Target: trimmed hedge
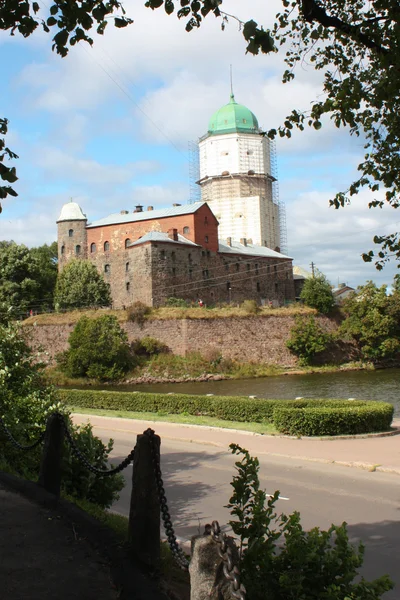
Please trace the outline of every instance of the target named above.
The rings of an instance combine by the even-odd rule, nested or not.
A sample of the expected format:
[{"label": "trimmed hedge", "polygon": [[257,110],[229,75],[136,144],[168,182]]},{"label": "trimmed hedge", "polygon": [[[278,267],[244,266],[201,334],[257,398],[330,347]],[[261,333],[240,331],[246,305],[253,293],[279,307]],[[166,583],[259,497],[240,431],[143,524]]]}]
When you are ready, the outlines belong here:
[{"label": "trimmed hedge", "polygon": [[309,436],[323,436],[348,435],[384,431],[390,429],[394,410],[391,404],[380,402],[365,402],[364,406],[354,406],[353,401],[350,406],[340,407],[316,407],[294,408],[278,407],[274,409],[273,418],[274,423],[279,432],[290,435]]},{"label": "trimmed hedge", "polygon": [[393,405],[381,402],[313,399],[291,400],[269,399],[253,399],[241,396],[215,396],[129,392],[64,389],[58,392],[61,400],[69,405],[82,408],[120,410],[136,412],[146,412],[197,415],[215,417],[223,420],[243,422],[263,422],[274,423],[280,432],[295,435],[331,435],[360,433],[389,430],[393,414]]}]

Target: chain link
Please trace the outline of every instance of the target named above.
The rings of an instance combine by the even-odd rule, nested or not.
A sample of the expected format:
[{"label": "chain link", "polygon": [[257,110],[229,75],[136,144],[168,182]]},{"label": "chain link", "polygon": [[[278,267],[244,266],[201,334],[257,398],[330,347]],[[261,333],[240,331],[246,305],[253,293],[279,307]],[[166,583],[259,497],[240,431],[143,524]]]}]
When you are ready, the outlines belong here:
[{"label": "chain link", "polygon": [[41,432],[40,436],[36,441],[29,445],[23,445],[18,442],[13,436],[7,427],[2,417],[0,415],[0,424],[1,428],[10,442],[14,445],[19,449],[25,451],[31,450],[38,446],[41,442],[42,443],[45,437],[45,431]]},{"label": "chain link", "polygon": [[171,552],[175,560],[182,570],[188,571],[189,562],[177,541],[172,522],[169,510],[163,482],[158,453],[155,444],[155,432],[149,428],[143,433],[149,438],[156,483],[159,495],[160,509],[165,531]]},{"label": "chain link", "polygon": [[135,448],[131,451],[129,455],[116,467],[108,470],[99,469],[90,463],[89,461],[76,444],[69,429],[66,421],[63,415],[59,413],[55,413],[61,422],[67,439],[70,445],[72,451],[75,455],[86,467],[90,471],[94,474],[101,476],[107,476],[114,475],[120,472],[126,468],[133,460],[135,452]]},{"label": "chain link", "polygon": [[240,572],[238,566],[234,565],[234,563],[231,549],[227,542],[226,534],[221,531],[218,521],[213,521],[211,526],[206,526],[205,533],[211,535],[213,540],[218,544],[218,552],[223,562],[223,571],[227,580],[230,581],[231,593],[234,598],[238,600],[246,600],[246,591],[244,586],[240,582]]}]

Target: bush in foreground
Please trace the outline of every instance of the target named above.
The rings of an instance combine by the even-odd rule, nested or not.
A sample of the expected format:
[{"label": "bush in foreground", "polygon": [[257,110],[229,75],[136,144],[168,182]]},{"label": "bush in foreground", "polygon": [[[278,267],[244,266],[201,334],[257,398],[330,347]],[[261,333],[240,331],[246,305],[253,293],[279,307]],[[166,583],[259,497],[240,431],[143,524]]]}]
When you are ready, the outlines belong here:
[{"label": "bush in foreground", "polygon": [[57,356],[57,360],[60,370],[70,377],[86,377],[98,379],[103,381],[120,379],[129,369],[133,363],[133,358],[127,340],[127,336],[120,326],[116,317],[111,315],[104,315],[95,319],[90,319],[84,316],[79,320],[69,338],[69,349]]},{"label": "bush in foreground", "polygon": [[[317,432],[317,417],[310,429],[316,433],[308,433],[308,429],[293,435],[329,435],[362,433],[366,431],[382,431],[390,429],[393,413],[393,406],[387,403],[370,401],[326,400],[316,399],[294,400],[260,399],[232,396],[203,396],[197,395],[140,393],[85,390],[65,390],[59,390],[60,399],[68,405],[83,408],[117,410],[123,410],[135,412],[161,412],[171,414],[179,414],[186,413],[190,415],[215,417],[223,420],[240,422],[273,423],[279,431],[286,432],[288,425],[281,413],[288,414],[287,420],[290,421],[290,412],[301,414],[321,410],[326,433]],[[329,433],[329,421],[336,429],[335,433]],[[341,416],[337,425],[333,425],[338,416],[338,409]],[[356,409],[360,409],[358,418],[352,416],[356,413]],[[348,425],[345,416],[349,415]]]},{"label": "bush in foreground", "polygon": [[370,582],[359,576],[358,571],[363,564],[364,546],[360,543],[356,548],[350,544],[345,522],[339,526],[332,525],[326,532],[316,528],[306,532],[301,525],[300,513],[296,512],[288,516],[276,514],[276,503],[279,497],[278,490],[271,498],[260,488],[258,459],[250,456],[248,451],[235,444],[231,444],[232,453],[242,456],[235,464],[237,473],[232,480],[233,493],[228,504],[233,519],[229,523],[239,542],[240,569],[247,596],[253,600],[323,600],[377,600],[387,591],[393,588],[393,584],[387,575]]},{"label": "bush in foreground", "polygon": [[333,337],[322,329],[315,320],[314,316],[306,317],[297,317],[295,323],[290,332],[290,337],[286,344],[287,348],[294,354],[299,357],[299,361],[301,365],[309,365],[317,354],[323,352],[327,347]]}]

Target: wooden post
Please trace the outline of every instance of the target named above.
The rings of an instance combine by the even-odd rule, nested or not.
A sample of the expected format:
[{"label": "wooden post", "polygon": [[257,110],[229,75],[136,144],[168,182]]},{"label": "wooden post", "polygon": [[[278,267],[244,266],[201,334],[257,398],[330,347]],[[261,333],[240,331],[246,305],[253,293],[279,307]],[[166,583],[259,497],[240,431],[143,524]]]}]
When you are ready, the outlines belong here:
[{"label": "wooden post", "polygon": [[[132,487],[129,518],[129,536],[130,544],[134,557],[151,569],[158,569],[160,565],[160,504],[153,464],[152,460],[151,441],[146,434],[137,435],[137,441],[132,471]],[[160,437],[155,435],[153,439],[158,458],[160,454]]]},{"label": "wooden post", "polygon": [[49,492],[59,497],[60,493],[61,477],[61,462],[63,445],[64,433],[63,427],[60,419],[58,415],[54,414],[48,418],[42,455],[40,471],[38,483]]}]

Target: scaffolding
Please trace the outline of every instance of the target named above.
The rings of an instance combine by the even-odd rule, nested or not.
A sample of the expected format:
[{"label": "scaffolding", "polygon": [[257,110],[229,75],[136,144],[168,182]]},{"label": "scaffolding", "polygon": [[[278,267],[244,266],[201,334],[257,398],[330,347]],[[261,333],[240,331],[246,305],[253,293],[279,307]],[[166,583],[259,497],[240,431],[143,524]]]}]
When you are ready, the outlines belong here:
[{"label": "scaffolding", "polygon": [[188,143],[189,169],[189,204],[192,204],[201,200],[201,190],[200,186],[198,182],[200,178],[199,150],[198,142],[190,141]]},{"label": "scaffolding", "polygon": [[285,204],[279,195],[279,185],[278,174],[277,159],[276,144],[274,139],[270,143],[270,153],[271,173],[274,178],[272,186],[273,201],[279,208],[279,218],[280,240],[280,249],[283,254],[288,254],[287,239],[286,210]]}]

